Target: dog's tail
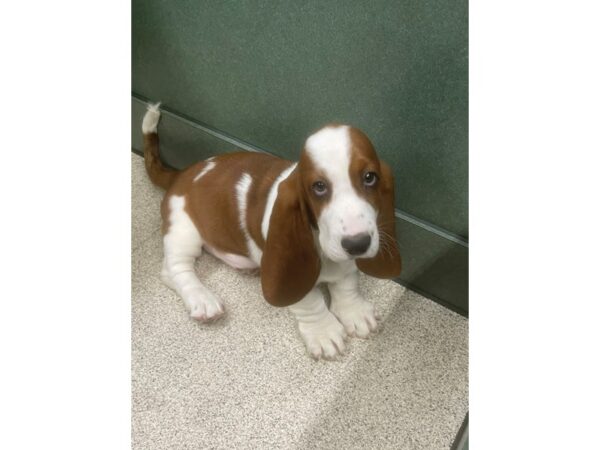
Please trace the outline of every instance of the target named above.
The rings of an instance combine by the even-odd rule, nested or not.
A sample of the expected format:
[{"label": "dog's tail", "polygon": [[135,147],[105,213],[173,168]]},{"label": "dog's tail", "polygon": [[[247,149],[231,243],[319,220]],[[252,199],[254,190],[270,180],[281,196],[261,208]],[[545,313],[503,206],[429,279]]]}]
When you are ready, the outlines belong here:
[{"label": "dog's tail", "polygon": [[146,169],[150,179],[156,185],[166,189],[170,187],[179,171],[165,167],[160,158],[159,151],[159,141],[157,128],[160,117],[159,103],[155,104],[149,104],[147,111],[143,119],[142,125],[142,129],[144,140],[144,157]]}]

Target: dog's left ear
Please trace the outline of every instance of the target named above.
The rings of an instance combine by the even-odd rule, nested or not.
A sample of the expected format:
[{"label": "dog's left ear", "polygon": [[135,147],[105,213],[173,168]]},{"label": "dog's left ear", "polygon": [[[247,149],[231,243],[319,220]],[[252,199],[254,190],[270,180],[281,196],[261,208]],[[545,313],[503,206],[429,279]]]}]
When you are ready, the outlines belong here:
[{"label": "dog's left ear", "polygon": [[271,214],[269,229],[264,248],[261,263],[261,282],[264,296],[268,303],[274,306],[288,306],[301,300],[315,285],[320,272],[320,260],[316,249],[312,230],[303,197],[297,168],[279,185],[278,195]]},{"label": "dog's left ear", "polygon": [[394,183],[392,171],[389,166],[380,160],[381,177],[378,188],[379,196],[379,211],[377,221],[380,242],[379,243],[379,251],[373,258],[357,259],[356,262],[357,266],[360,270],[368,275],[379,278],[391,279],[399,276],[402,268],[400,253],[396,239],[394,209]]}]

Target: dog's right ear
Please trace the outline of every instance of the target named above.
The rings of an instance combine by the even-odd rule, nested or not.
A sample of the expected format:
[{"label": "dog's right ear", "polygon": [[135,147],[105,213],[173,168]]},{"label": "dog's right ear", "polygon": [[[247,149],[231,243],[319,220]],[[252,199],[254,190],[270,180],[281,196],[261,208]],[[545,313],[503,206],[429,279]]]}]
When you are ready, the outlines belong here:
[{"label": "dog's right ear", "polygon": [[379,196],[379,211],[377,219],[377,226],[379,231],[380,243],[378,254],[372,258],[358,258],[356,261],[357,266],[362,272],[374,277],[388,279],[394,278],[400,275],[402,267],[402,263],[398,243],[396,238],[394,208],[394,183],[392,171],[388,165],[381,161],[380,165],[381,169],[381,181],[378,186]]},{"label": "dog's right ear", "polygon": [[277,198],[272,211],[269,227],[261,262],[261,282],[264,296],[268,303],[275,306],[288,306],[302,299],[315,285],[320,272],[320,260],[315,246],[312,229],[308,217],[300,183],[297,167],[279,186]]}]

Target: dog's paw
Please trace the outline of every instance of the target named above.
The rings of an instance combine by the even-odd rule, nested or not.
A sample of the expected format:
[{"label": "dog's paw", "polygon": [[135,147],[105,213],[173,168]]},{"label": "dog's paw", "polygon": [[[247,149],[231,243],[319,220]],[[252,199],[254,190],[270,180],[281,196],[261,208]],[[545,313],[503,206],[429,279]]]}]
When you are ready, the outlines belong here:
[{"label": "dog's paw", "polygon": [[378,316],[373,305],[365,300],[357,299],[357,300],[339,305],[332,305],[331,311],[339,320],[343,325],[347,334],[351,336],[355,336],[361,338],[367,338],[370,333],[377,330],[377,320]]},{"label": "dog's paw", "polygon": [[344,340],[348,337],[342,324],[329,312],[325,317],[316,322],[299,322],[299,330],[308,351],[311,356],[316,359],[322,358],[331,360],[344,353],[345,349]]},{"label": "dog's paw", "polygon": [[201,322],[209,322],[218,319],[225,314],[225,310],[224,305],[218,298],[208,291],[195,291],[189,294],[184,299],[192,318]]}]

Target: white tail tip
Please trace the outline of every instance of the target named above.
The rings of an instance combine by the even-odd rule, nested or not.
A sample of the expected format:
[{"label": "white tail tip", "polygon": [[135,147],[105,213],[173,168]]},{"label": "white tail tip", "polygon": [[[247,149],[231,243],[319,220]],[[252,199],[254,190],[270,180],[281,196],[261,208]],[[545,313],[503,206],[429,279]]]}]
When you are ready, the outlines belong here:
[{"label": "white tail tip", "polygon": [[159,108],[161,103],[159,102],[155,104],[148,104],[147,111],[143,119],[142,126],[142,130],[144,134],[157,133],[157,127],[160,117],[160,112]]}]

